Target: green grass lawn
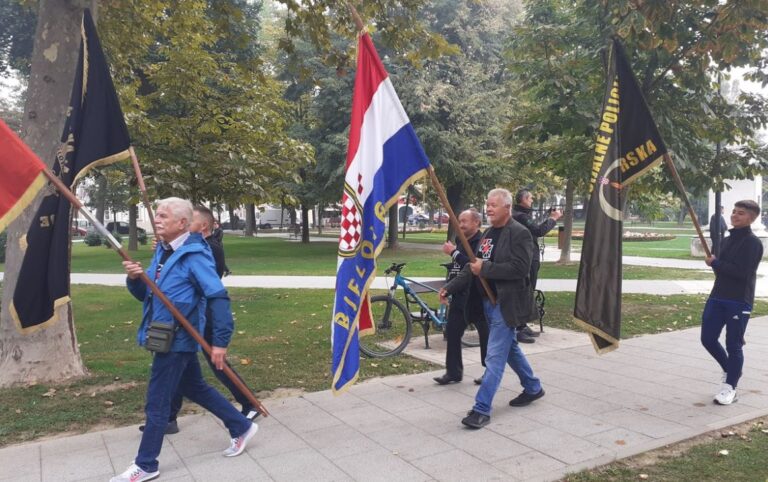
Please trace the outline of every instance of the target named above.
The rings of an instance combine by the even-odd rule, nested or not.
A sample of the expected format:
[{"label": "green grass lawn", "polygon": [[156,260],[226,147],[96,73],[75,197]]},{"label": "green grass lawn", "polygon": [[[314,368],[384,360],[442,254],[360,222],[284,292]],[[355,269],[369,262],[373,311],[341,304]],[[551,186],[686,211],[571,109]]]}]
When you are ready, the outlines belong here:
[{"label": "green grass lawn", "polygon": [[[28,387],[0,389],[0,446],[21,442],[60,432],[83,432],[98,426],[118,426],[143,421],[143,402],[151,360],[149,352],[136,345],[135,336],[139,321],[140,305],[125,289],[94,286],[74,286],[72,291],[74,316],[82,358],[92,376],[66,385],[40,384]],[[315,391],[330,389],[330,319],[333,294],[332,290],[292,290],[232,289],[231,294],[233,311],[236,317],[236,332],[228,352],[228,360],[252,389],[262,393],[281,388]],[[366,359],[361,360],[361,379],[397,374],[415,373],[438,369],[435,365],[406,356],[372,362]],[[206,378],[219,385],[208,369],[204,368]]]},{"label": "green grass lawn", "polygon": [[594,469],[567,476],[563,480],[569,482],[632,482],[640,480],[659,481],[711,481],[760,482],[768,480],[768,466],[765,461],[768,453],[768,419],[764,418],[734,428],[719,431],[700,437],[694,442],[687,441]]},{"label": "green grass lawn", "polygon": [[[249,238],[226,236],[225,243],[227,263],[234,275],[302,275],[335,276],[337,250],[334,242],[316,242],[305,244],[278,238],[267,238],[263,237]],[[445,270],[439,265],[450,260],[438,249],[399,248],[395,250],[384,249],[378,259],[379,275],[393,262],[408,262],[404,275],[412,277],[425,276],[444,276]],[[72,273],[122,273],[121,259],[113,252],[103,247],[90,247],[78,242],[72,248]],[[702,270],[685,270],[636,266],[624,266],[624,279],[711,279],[712,275],[706,269],[702,261]],[[540,279],[576,279],[578,275],[578,264],[563,266],[552,263],[543,263],[540,274]],[[147,264],[152,254],[149,246],[140,246],[138,251],[128,253],[135,259]],[[625,255],[627,245],[637,244],[648,245],[667,242],[646,242],[642,243],[625,243]],[[663,255],[665,251],[647,251],[642,255],[657,254]]]}]

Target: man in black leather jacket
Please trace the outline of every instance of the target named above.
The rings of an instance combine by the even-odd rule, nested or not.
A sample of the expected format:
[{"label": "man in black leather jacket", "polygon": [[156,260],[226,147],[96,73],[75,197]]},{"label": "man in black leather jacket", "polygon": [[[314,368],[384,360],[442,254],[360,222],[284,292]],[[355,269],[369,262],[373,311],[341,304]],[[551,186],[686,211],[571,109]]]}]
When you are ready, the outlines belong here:
[{"label": "man in black leather jacket", "polygon": [[[536,289],[538,274],[540,267],[540,247],[537,239],[544,236],[555,227],[558,219],[562,216],[562,212],[558,210],[554,210],[550,211],[548,218],[540,223],[536,222],[533,218],[532,211],[533,198],[529,190],[523,189],[517,192],[513,209],[512,217],[518,222],[527,228],[532,233],[533,253],[533,259],[531,265],[530,275],[532,290]],[[539,332],[534,332],[527,324],[518,328],[517,338],[519,342],[526,343],[531,343],[535,342],[534,337],[539,336]]]}]

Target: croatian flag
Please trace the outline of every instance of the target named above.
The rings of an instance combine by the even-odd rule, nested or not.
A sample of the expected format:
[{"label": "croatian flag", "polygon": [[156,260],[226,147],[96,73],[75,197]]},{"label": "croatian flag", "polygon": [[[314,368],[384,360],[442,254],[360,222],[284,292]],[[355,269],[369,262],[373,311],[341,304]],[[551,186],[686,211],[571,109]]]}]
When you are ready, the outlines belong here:
[{"label": "croatian flag", "polygon": [[359,336],[375,329],[369,306],[369,287],[375,277],[376,259],[384,245],[385,227],[389,208],[396,203],[400,194],[407,186],[426,173],[429,162],[404,110],[368,34],[359,36],[357,69],[354,91],[342,207],[335,299],[332,323],[332,341],[333,347],[332,370],[333,374],[332,389],[335,394],[345,390],[357,380],[359,372]]}]

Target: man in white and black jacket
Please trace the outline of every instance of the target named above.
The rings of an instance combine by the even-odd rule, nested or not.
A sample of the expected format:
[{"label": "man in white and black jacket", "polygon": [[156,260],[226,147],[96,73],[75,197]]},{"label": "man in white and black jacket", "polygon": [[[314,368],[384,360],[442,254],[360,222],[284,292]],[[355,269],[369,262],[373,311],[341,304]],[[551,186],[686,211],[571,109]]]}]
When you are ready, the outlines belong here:
[{"label": "man in white and black jacket", "polygon": [[[558,210],[554,210],[550,211],[548,218],[540,223],[536,222],[533,218],[532,211],[533,198],[531,192],[525,189],[518,191],[515,197],[515,204],[513,208],[512,217],[530,231],[532,236],[533,258],[531,265],[530,273],[531,287],[535,291],[537,282],[540,265],[540,247],[538,242],[538,238],[543,237],[556,226],[558,219],[562,216],[562,212]],[[539,333],[532,330],[527,324],[518,327],[517,333],[518,341],[524,343],[535,343],[534,337],[538,337]]]}]

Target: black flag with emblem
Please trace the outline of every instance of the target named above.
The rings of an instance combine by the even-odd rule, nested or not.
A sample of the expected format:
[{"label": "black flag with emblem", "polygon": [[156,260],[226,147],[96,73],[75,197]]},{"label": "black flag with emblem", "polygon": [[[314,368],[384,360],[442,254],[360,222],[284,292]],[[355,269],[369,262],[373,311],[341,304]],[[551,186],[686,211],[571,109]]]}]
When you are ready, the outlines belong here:
[{"label": "black flag with emblem", "polygon": [[[59,149],[52,170],[67,186],[74,187],[75,182],[94,166],[106,165],[129,157],[130,140],[118,99],[90,12],[85,8],[82,22],[80,52],[66,121]],[[11,314],[18,329],[25,333],[36,331],[57,319],[55,309],[69,302],[70,203],[49,184],[26,236],[22,241],[24,256],[11,306]]]},{"label": "black flag with emblem", "polygon": [[609,60],[605,95],[597,131],[590,184],[590,193],[575,301],[574,314],[576,323],[588,332],[597,352],[602,353],[616,349],[619,343],[621,318],[622,252],[623,214],[626,186],[661,161],[667,151],[619,41],[614,39]]}]

